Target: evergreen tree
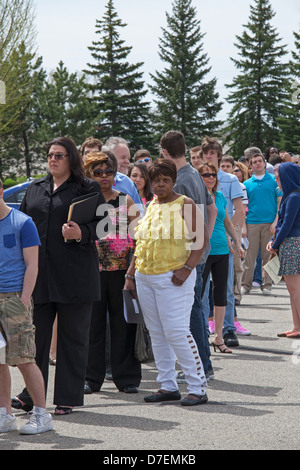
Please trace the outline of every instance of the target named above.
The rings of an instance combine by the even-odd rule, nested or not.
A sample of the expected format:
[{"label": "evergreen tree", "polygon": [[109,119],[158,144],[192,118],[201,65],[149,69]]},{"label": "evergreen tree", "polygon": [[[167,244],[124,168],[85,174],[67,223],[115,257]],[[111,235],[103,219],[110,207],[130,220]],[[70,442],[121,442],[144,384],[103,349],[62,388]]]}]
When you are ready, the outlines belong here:
[{"label": "evergreen tree", "polygon": [[237,156],[242,155],[245,149],[250,146],[256,146],[264,150],[278,141],[279,135],[278,119],[282,112],[283,103],[286,98],[286,91],[283,81],[288,78],[289,73],[287,65],[281,61],[286,53],[285,46],[280,44],[281,39],[270,21],[275,15],[268,0],[254,0],[254,4],[250,6],[250,14],[249,19],[241,36],[236,36],[237,40],[236,45],[240,59],[232,59],[236,67],[240,72],[233,80],[231,84],[226,85],[231,91],[227,99],[232,106],[229,116],[228,125],[225,130],[227,135],[225,142],[231,146],[230,151]]},{"label": "evergreen tree", "polygon": [[56,69],[46,81],[43,88],[37,87],[33,111],[35,115],[34,120],[37,126],[36,132],[40,141],[46,142],[55,137],[60,136],[70,136],[78,146],[84,141],[86,137],[94,133],[95,124],[92,118],[92,112],[86,87],[85,75],[79,77],[77,73],[69,73],[62,61],[60,61]]},{"label": "evergreen tree", "polygon": [[294,31],[295,45],[295,49],[292,53],[292,59],[290,62],[290,78],[287,82],[287,87],[288,99],[284,102],[283,116],[279,118],[278,122],[281,130],[279,140],[277,144],[281,149],[292,152],[296,154],[300,154],[300,128],[299,124],[300,120],[300,34],[295,32]]},{"label": "evergreen tree", "polygon": [[118,17],[112,0],[109,0],[106,6],[106,12],[101,20],[96,20],[96,34],[100,36],[98,41],[93,41],[92,46],[88,48],[95,62],[87,64],[88,68],[85,72],[92,77],[93,82],[88,86],[92,93],[91,102],[97,115],[99,135],[103,140],[113,135],[122,137],[130,142],[131,147],[147,146],[149,141],[149,103],[144,101],[147,92],[144,88],[144,83],[141,78],[143,74],[140,70],[143,63],[130,64],[127,59],[132,47],[126,46],[124,40],[120,39],[119,29],[127,26]]},{"label": "evergreen tree", "polygon": [[151,88],[156,97],[155,102],[157,106],[156,115],[156,131],[162,133],[172,129],[180,130],[185,136],[187,144],[195,145],[206,133],[216,133],[221,123],[215,119],[222,106],[218,100],[220,95],[215,91],[216,83],[216,78],[208,80],[207,76],[211,70],[208,57],[203,51],[203,42],[204,34],[201,33],[200,22],[197,18],[196,8],[192,6],[192,0],[175,0],[172,6],[172,15],[166,12],[167,28],[162,30],[162,36],[159,47],[159,57],[166,65],[162,72],[157,72],[151,76],[154,82]]},{"label": "evergreen tree", "polygon": [[34,53],[28,51],[23,41],[19,46],[10,53],[9,59],[6,64],[11,77],[15,77],[15,80],[11,80],[6,83],[6,104],[1,107],[0,114],[0,150],[2,155],[1,164],[1,172],[6,171],[13,175],[22,173],[23,164],[25,163],[25,173],[29,178],[31,171],[31,160],[27,131],[32,128],[32,123],[29,117],[29,111],[34,90],[35,84],[34,75],[41,65],[41,58],[36,58]]}]

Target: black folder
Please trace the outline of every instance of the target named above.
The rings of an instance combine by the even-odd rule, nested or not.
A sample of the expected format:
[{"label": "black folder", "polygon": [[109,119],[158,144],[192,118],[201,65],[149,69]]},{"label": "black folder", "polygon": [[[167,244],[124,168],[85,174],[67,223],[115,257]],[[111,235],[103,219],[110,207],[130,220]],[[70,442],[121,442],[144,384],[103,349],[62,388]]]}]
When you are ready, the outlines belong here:
[{"label": "black folder", "polygon": [[95,192],[93,193],[86,194],[73,199],[70,205],[68,215],[68,221],[72,221],[78,224],[85,224],[89,223],[95,219],[96,211],[98,203],[98,199],[99,193]]},{"label": "black folder", "polygon": [[127,323],[136,323],[134,324],[142,323],[144,322],[141,307],[139,302],[138,299],[135,299],[131,291],[123,289],[122,293],[123,295],[124,316]]}]

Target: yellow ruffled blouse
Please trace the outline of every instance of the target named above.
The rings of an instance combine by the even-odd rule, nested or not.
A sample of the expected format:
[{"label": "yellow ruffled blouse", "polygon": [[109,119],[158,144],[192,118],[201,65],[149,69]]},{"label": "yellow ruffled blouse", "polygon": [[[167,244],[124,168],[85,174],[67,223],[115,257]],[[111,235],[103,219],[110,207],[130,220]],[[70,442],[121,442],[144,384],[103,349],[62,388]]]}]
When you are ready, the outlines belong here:
[{"label": "yellow ruffled blouse", "polygon": [[135,251],[137,271],[144,274],[161,274],[183,267],[190,254],[192,241],[186,224],[182,217],[182,207],[184,202],[185,196],[181,196],[172,202],[163,204],[158,204],[155,196],[148,207],[146,213],[136,228],[136,246]]}]

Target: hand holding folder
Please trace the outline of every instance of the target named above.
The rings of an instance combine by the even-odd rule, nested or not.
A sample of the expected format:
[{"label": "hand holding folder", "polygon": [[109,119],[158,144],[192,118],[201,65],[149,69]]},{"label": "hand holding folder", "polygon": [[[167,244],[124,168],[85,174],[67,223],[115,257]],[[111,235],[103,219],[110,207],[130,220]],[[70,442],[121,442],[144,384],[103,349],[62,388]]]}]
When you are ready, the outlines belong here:
[{"label": "hand holding folder", "polygon": [[[67,222],[72,221],[79,225],[83,225],[92,222],[95,218],[98,202],[99,193],[95,192],[93,193],[89,193],[73,199],[71,203],[69,208]],[[65,239],[65,242],[69,241]]]}]

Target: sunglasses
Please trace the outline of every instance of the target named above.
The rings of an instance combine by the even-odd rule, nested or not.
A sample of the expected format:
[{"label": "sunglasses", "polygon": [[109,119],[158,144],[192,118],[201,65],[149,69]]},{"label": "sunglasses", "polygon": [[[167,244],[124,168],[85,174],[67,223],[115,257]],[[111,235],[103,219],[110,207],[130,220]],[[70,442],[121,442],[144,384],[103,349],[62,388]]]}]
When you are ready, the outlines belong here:
[{"label": "sunglasses", "polygon": [[208,178],[212,177],[215,178],[217,177],[217,173],[204,173],[200,175],[204,178]]},{"label": "sunglasses", "polygon": [[105,170],[99,169],[95,169],[93,172],[93,176],[96,177],[102,177],[104,173],[106,176],[110,176],[113,175],[114,171],[112,168],[109,168]]},{"label": "sunglasses", "polygon": [[144,162],[148,163],[150,160],[151,159],[147,157],[148,158],[141,159],[137,161],[139,162]]},{"label": "sunglasses", "polygon": [[232,172],[235,173],[242,171],[239,169],[237,169]]},{"label": "sunglasses", "polygon": [[61,153],[59,153],[53,154],[49,153],[48,152],[47,157],[50,161],[53,157],[55,160],[56,161],[61,160],[66,157],[69,156]]}]

